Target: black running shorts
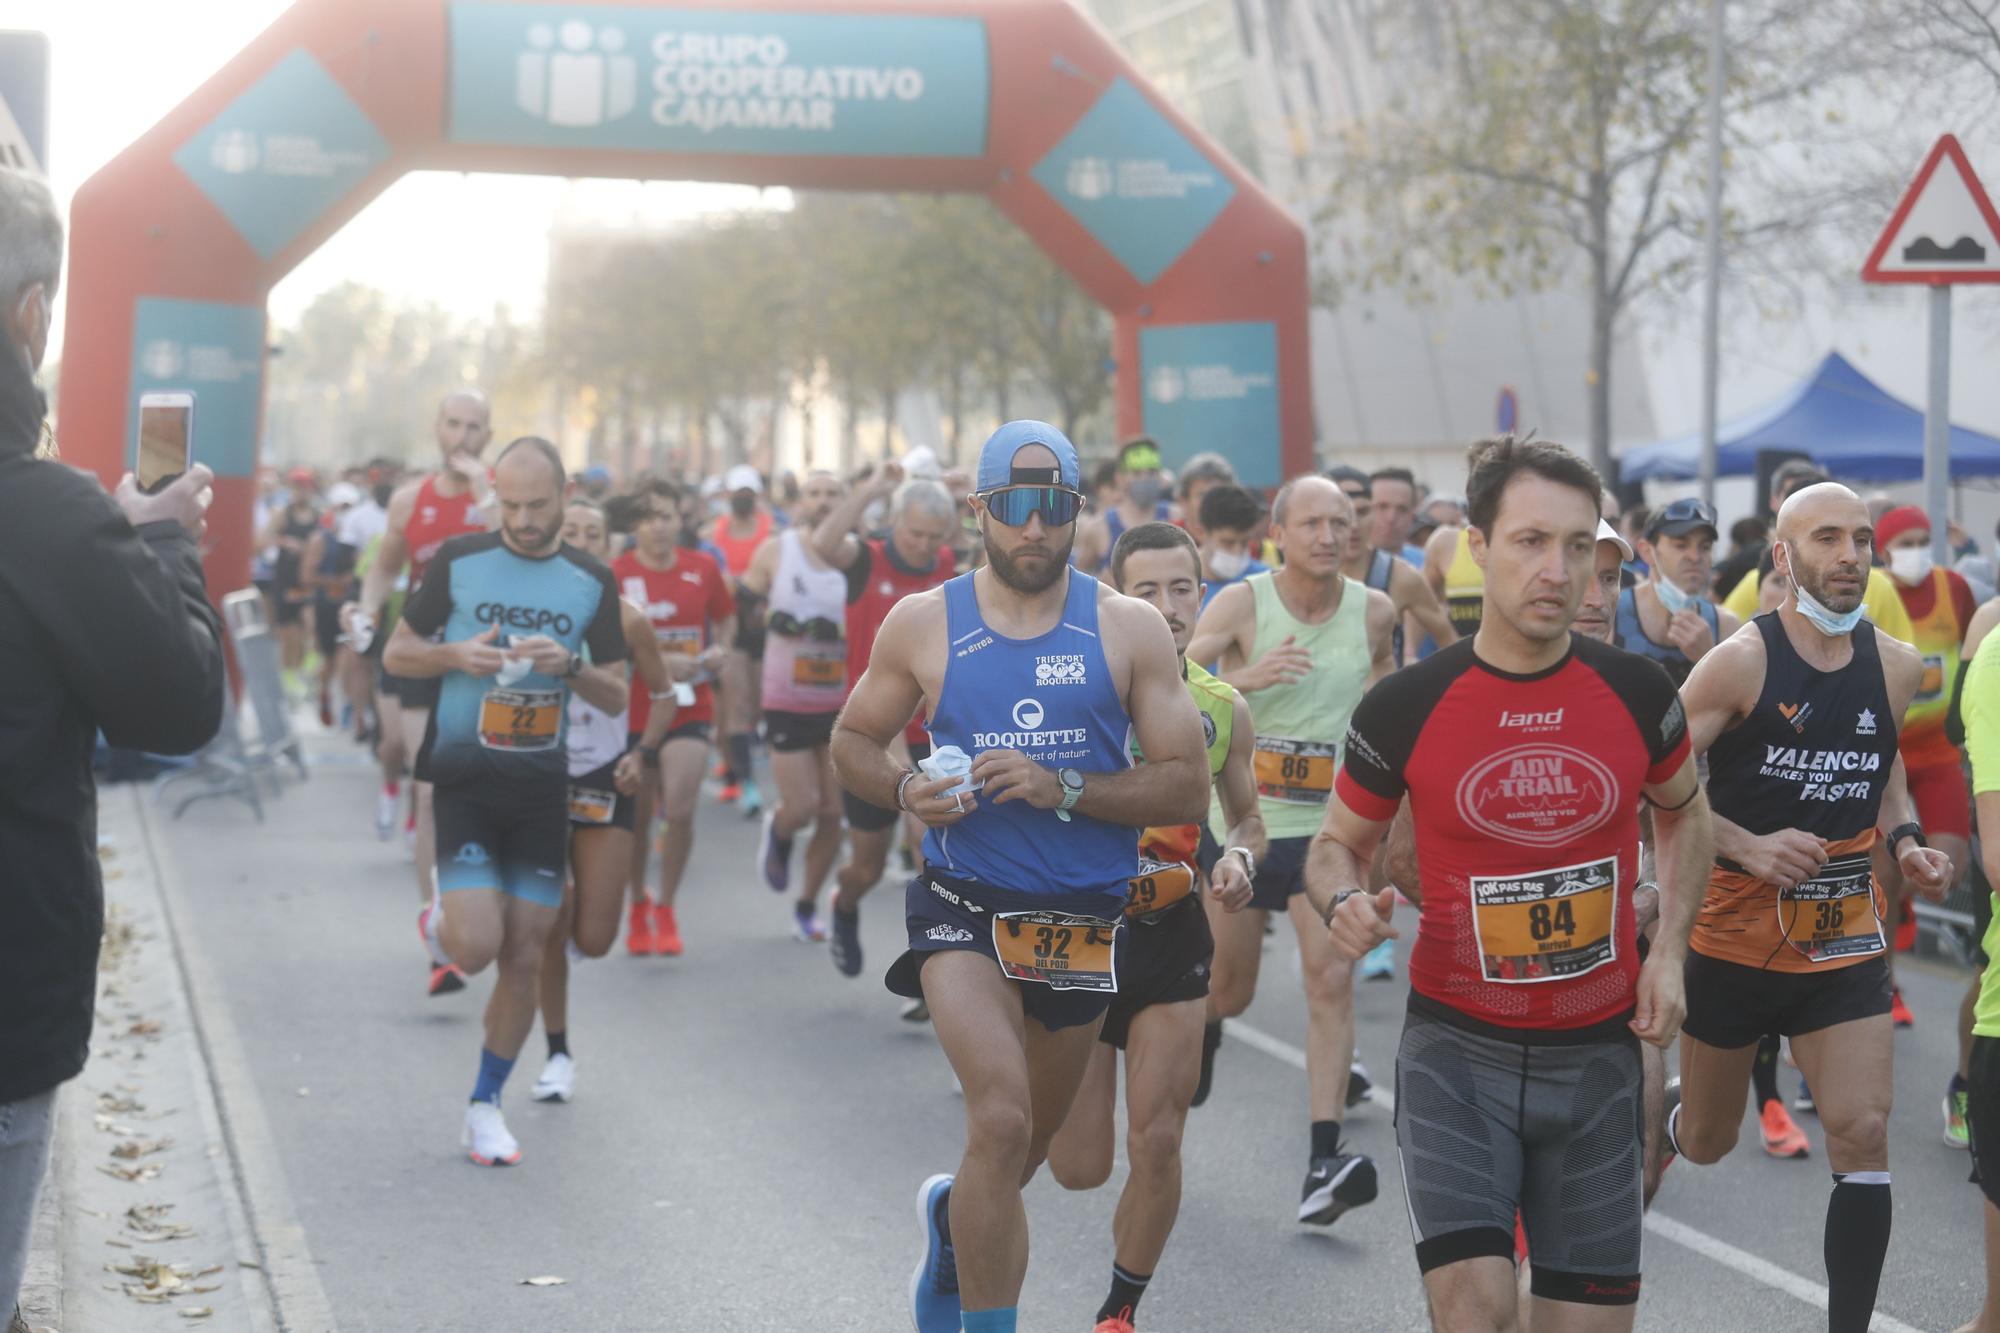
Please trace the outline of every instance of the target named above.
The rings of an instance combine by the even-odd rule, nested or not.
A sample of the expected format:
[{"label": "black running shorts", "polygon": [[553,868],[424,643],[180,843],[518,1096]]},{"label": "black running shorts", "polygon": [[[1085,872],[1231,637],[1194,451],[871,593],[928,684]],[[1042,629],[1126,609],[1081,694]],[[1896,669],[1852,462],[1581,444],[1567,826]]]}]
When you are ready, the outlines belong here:
[{"label": "black running shorts", "polygon": [[[863,832],[880,832],[894,827],[899,817],[899,812],[891,808],[880,807],[866,801],[843,788],[842,796],[844,813],[848,824],[852,829]],[[910,743],[912,764],[919,763],[928,756],[931,748],[928,743]]]},{"label": "black running shorts", "polygon": [[1120,965],[1119,991],[1108,1012],[1099,1039],[1121,1050],[1125,1048],[1133,1019],[1149,1006],[1204,999],[1209,992],[1214,943],[1198,892],[1149,917],[1127,917],[1124,957]]},{"label": "black running shorts", "polygon": [[1640,1053],[1623,1017],[1574,1034],[1512,1034],[1466,1018],[1423,996],[1412,995],[1397,1058],[1395,1121],[1400,1159],[1419,1266],[1425,1272],[1474,1257],[1513,1258],[1517,1212],[1528,1236],[1534,1293],[1547,1299],[1588,1304],[1632,1304],[1639,1295],[1642,1227]]},{"label": "black running shorts", "polygon": [[490,781],[475,785],[436,787],[433,800],[437,839],[437,873],[440,892],[494,887],[509,896],[552,908],[560,907],[566,867],[570,824],[561,788],[541,783],[499,783]]},{"label": "black running shorts", "polygon": [[795,753],[823,747],[829,745],[837,712],[806,713],[766,709],[764,715],[766,742],[772,751],[778,753]]},{"label": "black running shorts", "polygon": [[1305,891],[1305,864],[1313,840],[1311,836],[1269,839],[1267,854],[1257,862],[1250,907],[1279,913],[1287,911],[1292,897]]},{"label": "black running shorts", "polygon": [[568,811],[570,826],[576,831],[606,827],[632,832],[636,826],[636,803],[633,797],[617,791],[614,775],[618,760],[614,760],[588,773],[570,777]]},{"label": "black running shorts", "polygon": [[1686,1015],[1682,1031],[1705,1044],[1725,1050],[1756,1044],[1768,1032],[1792,1038],[1850,1021],[1888,1014],[1891,1003],[1891,978],[1885,958],[1878,956],[1844,967],[1808,973],[1774,971],[1720,960],[1690,949],[1685,966]]},{"label": "black running shorts", "polygon": [[[1968,1117],[1973,1163],[1971,1180],[1980,1186],[1987,1200],[1996,1208],[2000,1208],[2000,1038],[1974,1036],[1970,1062]],[[1992,1170],[1982,1170],[1982,1144],[1988,1145],[1991,1156],[1986,1163]]]},{"label": "black running shorts", "polygon": [[[1112,975],[1122,975],[1129,931],[1121,925],[1124,887],[1102,894],[1027,894],[926,872],[910,881],[905,896],[908,949],[892,965],[884,980],[889,990],[907,998],[923,998],[921,975],[924,962],[931,953],[960,950],[982,954],[1000,964],[996,951],[996,922],[1004,913],[1047,912],[1092,918],[1105,924],[1111,937]],[[1116,998],[1115,991],[1059,987],[1042,981],[1015,979],[1027,1015],[1052,1031],[1097,1022]],[[1071,927],[1063,943],[1075,942],[1081,952],[1083,930]],[[1003,921],[997,929],[1010,929]]]}]

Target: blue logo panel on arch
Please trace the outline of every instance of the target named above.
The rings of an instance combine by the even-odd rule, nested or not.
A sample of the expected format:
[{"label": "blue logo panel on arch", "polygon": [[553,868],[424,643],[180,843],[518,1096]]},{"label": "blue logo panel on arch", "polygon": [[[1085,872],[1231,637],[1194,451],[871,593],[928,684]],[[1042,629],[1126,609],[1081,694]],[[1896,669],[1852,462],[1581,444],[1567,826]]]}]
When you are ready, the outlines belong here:
[{"label": "blue logo panel on arch", "polygon": [[1272,322],[1254,321],[1145,327],[1139,332],[1143,431],[1160,443],[1165,464],[1177,470],[1194,454],[1216,450],[1232,461],[1244,486],[1271,487],[1283,482],[1277,370],[1277,332]]},{"label": "blue logo panel on arch", "polygon": [[1190,248],[1235,196],[1236,188],[1214,162],[1148,102],[1143,93],[1120,77],[1032,171],[1033,177],[1141,283],[1152,283]]},{"label": "blue logo panel on arch", "polygon": [[592,149],[783,155],[970,158],[986,153],[989,65],[986,28],[980,19],[586,5],[522,4],[456,0],[450,7],[449,138],[461,142]]},{"label": "blue logo panel on arch", "polygon": [[136,301],[124,450],[128,471],[136,465],[140,395],[156,391],[190,391],[194,394],[193,457],[220,477],[246,478],[254,474],[267,315],[262,307],[146,297]]},{"label": "blue logo panel on arch", "polygon": [[388,157],[389,145],[364,112],[310,53],[295,49],[175,152],[174,160],[263,258],[269,259],[287,246]]}]

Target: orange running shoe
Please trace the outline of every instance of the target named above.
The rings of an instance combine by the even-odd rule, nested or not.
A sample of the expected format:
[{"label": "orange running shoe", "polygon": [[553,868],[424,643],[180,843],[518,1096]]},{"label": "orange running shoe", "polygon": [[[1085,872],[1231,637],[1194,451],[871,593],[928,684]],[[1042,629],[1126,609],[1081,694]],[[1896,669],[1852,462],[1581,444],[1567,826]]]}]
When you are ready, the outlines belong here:
[{"label": "orange running shoe", "polygon": [[717,799],[720,803],[733,804],[739,800],[742,794],[742,788],[740,784],[732,782],[720,788],[717,793]]},{"label": "orange running shoe", "polygon": [[633,956],[648,956],[656,951],[656,944],[652,913],[653,905],[643,900],[631,904],[629,912],[627,939],[628,953]]},{"label": "orange running shoe", "polygon": [[1793,1119],[1781,1101],[1773,1100],[1765,1103],[1760,1116],[1763,1144],[1767,1155],[1782,1159],[1804,1159],[1810,1156],[1809,1140]]},{"label": "orange running shoe", "polygon": [[1093,1333],[1137,1333],[1131,1318],[1133,1312],[1132,1307],[1126,1306],[1119,1314],[1103,1319],[1094,1326]]},{"label": "orange running shoe", "polygon": [[1907,1029],[1914,1027],[1914,1017],[1912,1012],[1907,1006],[1898,987],[1892,991],[1891,1019],[1893,1027],[1897,1029]]},{"label": "orange running shoe", "polygon": [[653,905],[652,912],[654,939],[654,952],[659,955],[677,957],[682,954],[683,946],[673,908],[668,905]]},{"label": "orange running shoe", "polygon": [[1910,952],[1915,949],[1917,937],[1918,923],[1914,912],[1906,909],[1904,917],[1895,931],[1894,946],[1897,952]]}]

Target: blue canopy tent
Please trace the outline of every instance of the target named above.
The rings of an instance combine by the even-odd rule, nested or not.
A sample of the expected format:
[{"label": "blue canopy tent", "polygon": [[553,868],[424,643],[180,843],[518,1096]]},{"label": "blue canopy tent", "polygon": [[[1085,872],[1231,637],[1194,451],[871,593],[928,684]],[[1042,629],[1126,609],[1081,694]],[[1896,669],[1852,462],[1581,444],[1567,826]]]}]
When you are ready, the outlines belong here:
[{"label": "blue canopy tent", "polygon": [[[1807,380],[1777,401],[1718,428],[1717,476],[1754,475],[1759,449],[1801,450],[1835,478],[1875,482],[1913,481],[1923,476],[1924,413],[1888,394],[1837,353],[1829,353]],[[1620,475],[1624,481],[1695,479],[1699,474],[1700,435],[1694,433],[1633,448],[1620,457]],[[2000,474],[2000,438],[1953,425],[1949,440],[1951,479]]]}]

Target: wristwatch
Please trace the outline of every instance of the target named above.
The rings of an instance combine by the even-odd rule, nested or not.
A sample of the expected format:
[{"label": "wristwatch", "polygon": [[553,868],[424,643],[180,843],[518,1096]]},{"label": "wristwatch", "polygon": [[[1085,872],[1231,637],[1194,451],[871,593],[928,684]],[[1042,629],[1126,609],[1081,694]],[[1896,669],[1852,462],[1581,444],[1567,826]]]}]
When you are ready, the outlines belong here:
[{"label": "wristwatch", "polygon": [[1084,777],[1077,769],[1065,767],[1057,772],[1063,792],[1062,800],[1056,810],[1059,819],[1069,823],[1071,817],[1070,812],[1080,799],[1083,792]]},{"label": "wristwatch", "polygon": [[584,659],[581,653],[572,652],[563,674],[564,679],[572,678],[579,674],[584,664]]},{"label": "wristwatch", "polygon": [[1929,847],[1920,823],[1910,821],[1896,827],[1889,832],[1887,845],[1893,860],[1897,855],[1896,846],[1905,837],[1913,838],[1919,847]]},{"label": "wristwatch", "polygon": [[1333,919],[1341,904],[1350,898],[1356,896],[1365,891],[1360,889],[1346,889],[1335,894],[1322,917],[1323,924],[1330,928]]},{"label": "wristwatch", "polygon": [[1242,858],[1245,868],[1245,873],[1247,878],[1254,880],[1256,871],[1256,863],[1254,855],[1246,846],[1236,845],[1225,849],[1223,855],[1236,854]]},{"label": "wristwatch", "polygon": [[660,754],[664,741],[659,745],[649,746],[641,743],[637,748],[643,766],[647,768],[658,768],[660,763]]}]

